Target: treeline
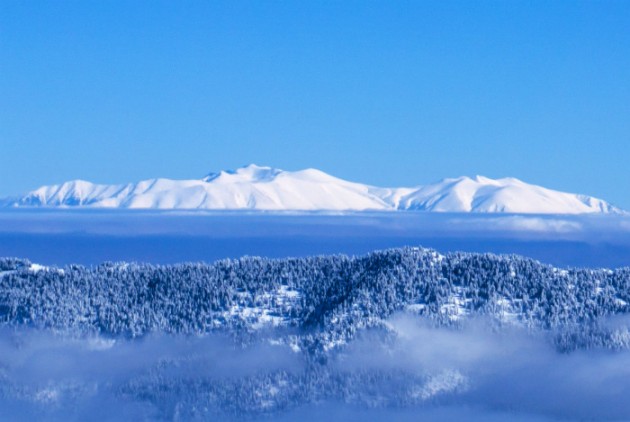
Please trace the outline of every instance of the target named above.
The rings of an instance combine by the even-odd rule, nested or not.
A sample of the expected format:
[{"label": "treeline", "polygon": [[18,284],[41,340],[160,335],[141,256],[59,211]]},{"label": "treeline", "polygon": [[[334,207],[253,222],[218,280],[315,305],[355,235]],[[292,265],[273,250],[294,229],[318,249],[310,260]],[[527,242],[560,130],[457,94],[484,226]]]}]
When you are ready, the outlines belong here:
[{"label": "treeline", "polygon": [[171,333],[203,333],[215,330],[251,330],[273,324],[296,328],[300,332],[327,332],[316,341],[342,341],[360,328],[374,326],[397,311],[412,309],[420,315],[444,324],[454,323],[467,315],[488,315],[500,320],[510,318],[528,326],[547,328],[590,323],[606,316],[628,312],[630,300],[630,269],[604,270],[580,269],[560,270],[523,257],[487,254],[455,253],[442,256],[429,249],[407,248],[381,251],[360,257],[334,256],[282,259],[247,258],[220,261],[212,264],[192,263],[164,266],[144,264],[107,263],[91,268],[74,265],[61,268],[33,269],[28,261],[13,259],[0,259],[0,321],[4,324],[26,324],[38,327],[134,337],[157,331]]}]

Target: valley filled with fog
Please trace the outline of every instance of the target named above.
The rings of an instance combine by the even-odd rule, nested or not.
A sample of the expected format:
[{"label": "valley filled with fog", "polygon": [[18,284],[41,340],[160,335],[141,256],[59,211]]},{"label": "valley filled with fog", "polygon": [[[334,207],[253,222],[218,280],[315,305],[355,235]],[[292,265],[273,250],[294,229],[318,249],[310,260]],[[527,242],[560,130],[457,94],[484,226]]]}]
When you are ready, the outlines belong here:
[{"label": "valley filled with fog", "polygon": [[486,252],[523,255],[557,266],[619,267],[628,265],[630,250],[630,217],[623,215],[559,215],[392,212],[341,212],[337,213],[261,212],[146,211],[58,210],[15,210],[5,209],[0,212],[0,256],[22,257],[45,265],[63,265],[73,263],[92,265],[107,261],[135,261],[161,264],[198,261],[211,262],[218,259],[237,258],[247,255],[275,258],[324,254],[363,254],[379,249],[408,246],[430,247],[443,252],[453,251]]}]

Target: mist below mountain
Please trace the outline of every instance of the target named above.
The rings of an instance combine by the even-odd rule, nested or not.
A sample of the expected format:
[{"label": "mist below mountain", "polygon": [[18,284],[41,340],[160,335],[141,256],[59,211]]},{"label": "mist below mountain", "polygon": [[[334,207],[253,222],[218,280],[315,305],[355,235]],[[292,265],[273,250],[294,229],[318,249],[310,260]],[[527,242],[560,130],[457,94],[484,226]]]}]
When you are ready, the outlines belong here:
[{"label": "mist below mountain", "polygon": [[23,256],[45,265],[63,265],[73,263],[91,265],[106,261],[135,261],[166,264],[194,261],[210,261],[247,255],[275,258],[324,254],[364,254],[377,249],[410,246],[432,247],[444,253],[452,251],[515,253],[560,266],[618,267],[628,265],[627,258],[630,254],[630,219],[620,215],[581,215],[571,216],[390,212],[330,215],[310,214],[267,214],[239,212],[189,212],[74,210],[21,210],[0,211],[0,256]]}]

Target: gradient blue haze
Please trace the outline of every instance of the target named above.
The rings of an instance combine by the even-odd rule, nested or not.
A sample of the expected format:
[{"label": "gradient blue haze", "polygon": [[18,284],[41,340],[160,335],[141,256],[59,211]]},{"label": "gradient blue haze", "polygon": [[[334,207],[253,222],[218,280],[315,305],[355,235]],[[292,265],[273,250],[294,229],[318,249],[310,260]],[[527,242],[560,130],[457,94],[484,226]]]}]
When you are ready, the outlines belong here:
[{"label": "gradient blue haze", "polygon": [[418,185],[450,176],[483,174],[490,177],[513,176],[552,188],[595,195],[630,210],[630,2],[530,1],[408,1],[220,2],[104,1],[4,1],[0,3],[0,196],[20,193],[44,184],[79,178],[99,182],[124,182],[154,177],[197,178],[208,172],[253,162],[293,170],[312,166],[346,179],[379,185]]}]

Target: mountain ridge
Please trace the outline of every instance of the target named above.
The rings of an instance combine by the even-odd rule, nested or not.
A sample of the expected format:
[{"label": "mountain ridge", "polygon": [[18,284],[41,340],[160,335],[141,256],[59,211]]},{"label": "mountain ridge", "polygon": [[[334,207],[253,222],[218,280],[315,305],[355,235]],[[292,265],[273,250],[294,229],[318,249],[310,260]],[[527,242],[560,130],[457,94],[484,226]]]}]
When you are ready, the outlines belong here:
[{"label": "mountain ridge", "polygon": [[496,213],[575,214],[589,213],[624,214],[622,210],[601,199],[585,195],[561,192],[526,183],[513,177],[494,179],[483,176],[447,178],[432,184],[409,187],[380,187],[344,180],[313,168],[296,171],[289,171],[251,164],[237,169],[210,173],[201,179],[181,180],[157,178],[124,184],[96,184],[83,180],[74,180],[59,184],[43,186],[19,198],[4,201],[5,206],[22,207],[77,208],[172,209],[290,211],[401,211]]}]

